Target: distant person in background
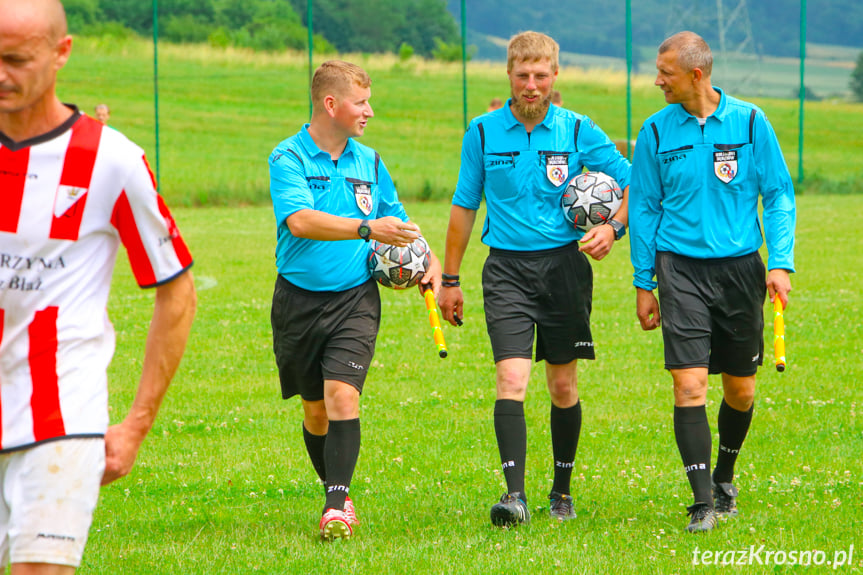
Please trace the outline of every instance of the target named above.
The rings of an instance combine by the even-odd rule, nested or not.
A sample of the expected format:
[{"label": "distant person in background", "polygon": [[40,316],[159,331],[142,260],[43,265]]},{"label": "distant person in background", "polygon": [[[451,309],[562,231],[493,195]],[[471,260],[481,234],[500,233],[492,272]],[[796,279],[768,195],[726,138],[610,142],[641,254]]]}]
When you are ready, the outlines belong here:
[{"label": "distant person in background", "polygon": [[[57,0],[0,0],[0,261],[0,501],[0,572],[11,563],[11,574],[72,574],[80,563],[101,487],[129,473],[182,357],[197,305],[191,272],[192,259],[174,221],[157,192],[142,149],[120,134],[57,99],[56,74],[70,58],[72,45],[62,4]],[[125,245],[137,284],[155,290],[153,309],[134,400],[124,420],[109,426],[107,369],[115,349],[115,336],[106,309],[119,244]],[[128,390],[136,385],[133,370],[122,370],[121,388]]]},{"label": "distant person in background", "polygon": [[563,107],[563,101],[562,96],[560,91],[556,90],[552,91],[552,96],[551,103],[557,106]]},{"label": "distant person in background", "polygon": [[610,222],[584,232],[567,223],[559,203],[568,180],[586,168],[613,176],[626,194],[631,168],[606,135],[589,117],[550,104],[559,64],[559,44],[545,34],[527,31],[511,38],[507,53],[507,70],[512,94],[505,107],[474,119],[463,139],[459,177],[453,198],[446,243],[445,270],[439,303],[444,318],[455,326],[464,313],[464,296],[460,286],[459,271],[483,197],[488,209],[481,239],[490,249],[482,273],[484,309],[495,365],[496,398],[493,421],[507,492],[491,507],[490,522],[502,528],[530,522],[525,489],[527,434],[524,406],[536,340],[536,361],[546,361],[545,372],[550,399],[549,421],[552,455],[553,482],[548,496],[550,517],[563,521],[576,517],[571,489],[571,476],[581,428],[582,414],[577,382],[577,359],[595,359],[590,322],[593,287],[593,272],[587,256],[601,261],[625,233],[626,201]]},{"label": "distant person in background", "polygon": [[[420,235],[419,226],[409,221],[387,168],[376,151],[357,142],[372,117],[370,78],[362,68],[350,63],[336,60],[323,63],[313,75],[311,90],[313,113],[311,119],[298,133],[278,144],[269,157],[270,188],[277,225],[276,261],[278,272],[272,301],[271,320],[274,350],[283,400],[300,394],[304,413],[302,426],[305,445],[314,469],[325,485],[325,500],[319,524],[320,537],[327,540],[350,537],[358,520],[348,492],[361,446],[359,399],[373,358],[381,313],[379,290],[367,266],[370,240],[406,247]],[[437,290],[440,284],[440,263],[433,254],[431,267],[420,282]]]},{"label": "distant person in background", "polygon": [[107,125],[110,117],[110,111],[109,107],[105,104],[98,104],[94,110],[94,114],[95,119],[102,123],[103,125]]},{"label": "distant person in background", "polygon": [[503,105],[502,99],[495,97],[490,102],[488,107],[487,112],[491,112],[501,108]]},{"label": "distant person in background", "polygon": [[[637,316],[644,331],[662,327],[665,363],[673,378],[674,404],[673,424],[676,441],[694,498],[686,531],[699,532],[713,530],[719,516],[736,517],[738,489],[733,485],[735,463],[752,421],[756,372],[763,359],[764,293],[787,304],[794,264],[793,254],[796,212],[792,181],[774,131],[760,108],[732,97],[711,84],[712,54],[706,42],[694,32],[681,32],[666,39],[658,48],[656,85],[663,91],[668,105],[645,121],[639,133],[634,160],[630,198],[631,252],[637,296]],[[723,397],[718,413],[719,448],[716,466],[710,474],[712,437],[705,406],[709,374],[721,374]],[[767,270],[759,252],[765,237],[769,254]],[[759,212],[759,195],[763,206],[763,238]],[[659,288],[659,301],[652,290]]]}]

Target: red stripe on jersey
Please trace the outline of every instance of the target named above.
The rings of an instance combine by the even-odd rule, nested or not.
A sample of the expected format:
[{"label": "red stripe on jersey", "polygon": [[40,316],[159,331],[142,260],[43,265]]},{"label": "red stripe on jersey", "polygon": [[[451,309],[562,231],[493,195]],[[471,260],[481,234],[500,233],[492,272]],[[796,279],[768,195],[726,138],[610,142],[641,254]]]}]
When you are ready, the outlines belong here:
[{"label": "red stripe on jersey", "polygon": [[173,217],[163,200],[161,196],[158,196],[158,204],[159,210],[165,221],[168,228],[174,250],[183,268],[188,267],[192,262],[192,257],[181,235]]},{"label": "red stripe on jersey", "polygon": [[97,121],[83,115],[73,126],[70,140],[67,150],[55,202],[54,216],[49,237],[53,239],[77,240],[96,158],[103,125]]},{"label": "red stripe on jersey", "polygon": [[142,156],[143,160],[146,167],[152,183],[153,185],[154,190],[158,190],[158,188],[156,180],[153,171],[152,171],[148,162],[146,158],[146,156]]},{"label": "red stripe on jersey", "polygon": [[[192,262],[192,257],[186,245],[181,236],[178,228],[169,210],[165,204],[161,196],[157,194],[159,210],[166,222],[175,252],[183,268],[188,267]],[[154,190],[157,190],[157,183],[154,175],[145,156],[141,156],[152,182]]]},{"label": "red stripe on jersey", "polygon": [[151,286],[157,282],[154,271],[140,234],[125,190],[119,196],[112,212],[111,223],[119,232],[120,238],[128,253],[130,264],[138,284],[144,286]]},{"label": "red stripe on jersey", "polygon": [[29,146],[15,152],[5,147],[0,147],[0,193],[0,231],[16,233],[19,219],[26,180],[30,151]]},{"label": "red stripe on jersey", "polygon": [[36,312],[33,321],[28,328],[30,342],[29,363],[33,389],[31,399],[34,439],[37,441],[65,435],[65,428],[60,407],[57,366],[58,337],[57,330],[58,307],[52,306]]}]

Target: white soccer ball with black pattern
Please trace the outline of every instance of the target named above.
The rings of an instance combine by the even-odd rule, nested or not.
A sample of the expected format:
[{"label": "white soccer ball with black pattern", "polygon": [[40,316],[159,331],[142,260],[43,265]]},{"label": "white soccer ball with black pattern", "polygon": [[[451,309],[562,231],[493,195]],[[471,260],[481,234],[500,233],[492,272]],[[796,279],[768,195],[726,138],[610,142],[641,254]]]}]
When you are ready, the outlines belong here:
[{"label": "white soccer ball with black pattern", "polygon": [[570,224],[583,231],[588,231],[594,227],[605,223],[613,217],[621,207],[623,199],[623,193],[615,179],[603,172],[584,172],[571,179],[567,185],[561,199],[561,206],[566,220]]},{"label": "white soccer ball with black pattern", "polygon": [[430,249],[425,239],[421,236],[405,247],[398,247],[371,240],[369,246],[368,266],[372,276],[382,286],[395,289],[404,289],[412,287],[419,283],[429,268],[430,262]]}]

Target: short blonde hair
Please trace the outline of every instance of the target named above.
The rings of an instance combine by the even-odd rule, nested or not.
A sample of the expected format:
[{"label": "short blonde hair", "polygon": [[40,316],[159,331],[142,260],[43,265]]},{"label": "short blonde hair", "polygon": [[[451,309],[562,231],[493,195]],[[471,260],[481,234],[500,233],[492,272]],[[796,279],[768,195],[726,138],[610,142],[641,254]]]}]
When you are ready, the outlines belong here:
[{"label": "short blonde hair", "polygon": [[313,106],[317,111],[323,104],[324,98],[328,95],[339,97],[345,96],[352,86],[358,86],[362,88],[368,88],[372,84],[369,75],[359,66],[341,60],[332,60],[323,63],[316,71],[312,79],[311,92]]},{"label": "short blonde hair", "polygon": [[532,31],[526,31],[513,36],[509,42],[507,52],[507,73],[511,72],[515,62],[536,62],[547,59],[551,62],[552,72],[557,72],[559,65],[559,46],[557,42],[547,35]]},{"label": "short blonde hair", "polygon": [[690,31],[682,31],[671,36],[662,42],[658,50],[659,55],[672,50],[677,51],[679,65],[688,73],[696,68],[701,69],[705,77],[711,77],[713,59],[709,44],[699,35]]}]

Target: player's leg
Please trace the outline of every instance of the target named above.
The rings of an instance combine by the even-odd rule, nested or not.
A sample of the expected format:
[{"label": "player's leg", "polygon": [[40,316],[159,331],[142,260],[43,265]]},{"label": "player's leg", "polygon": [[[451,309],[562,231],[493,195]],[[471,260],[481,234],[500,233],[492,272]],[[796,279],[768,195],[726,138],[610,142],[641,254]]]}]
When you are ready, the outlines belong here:
[{"label": "player's leg", "polygon": [[321,536],[328,539],[351,537],[354,520],[346,511],[349,489],[360,451],[361,433],[359,414],[359,390],[351,384],[333,380],[326,380],[324,384],[325,402],[330,420],[324,450],[324,456],[326,483],[326,496],[320,526]]},{"label": "player's leg", "polygon": [[553,483],[550,497],[550,513],[552,517],[562,521],[576,518],[571,491],[571,477],[581,429],[582,417],[577,385],[577,359],[567,364],[557,365],[546,363],[546,377],[551,400],[550,424],[553,456],[554,460]]},{"label": "player's leg", "polygon": [[532,284],[527,278],[531,276],[532,262],[494,249],[483,267],[483,288],[486,323],[496,367],[496,400],[494,410],[494,424],[500,458],[508,490],[491,509],[491,523],[500,526],[516,525],[529,522],[530,516],[525,491],[526,425],[524,413],[524,401],[531,368],[535,326],[532,314]]},{"label": "player's leg", "polygon": [[515,495],[526,503],[525,484],[526,450],[527,446],[526,427],[524,412],[524,403],[531,367],[531,360],[527,358],[508,358],[496,363],[496,401],[494,411],[494,424],[501,463],[507,486],[507,493]]},{"label": "player's leg", "polygon": [[325,384],[325,401],[330,422],[324,454],[325,458],[327,482],[327,494],[324,509],[335,509],[344,510],[345,501],[359,454],[361,435],[359,415],[359,390],[352,385],[341,381],[327,380]]},{"label": "player's leg", "polygon": [[711,490],[710,470],[712,439],[706,412],[706,397],[708,385],[708,367],[710,363],[712,320],[710,309],[716,290],[710,267],[702,262],[664,252],[658,252],[656,262],[657,279],[659,286],[659,300],[663,319],[662,328],[666,369],[670,370],[674,385],[674,430],[675,438],[693,495],[693,505],[687,508],[691,519],[686,529],[690,532],[708,531],[717,525]]},{"label": "player's leg", "polygon": [[764,342],[763,333],[764,328],[763,305],[766,297],[765,266],[759,254],[755,253],[729,262],[724,276],[727,282],[723,287],[723,297],[718,301],[713,339],[711,361],[711,373],[722,373],[723,397],[718,416],[719,446],[716,466],[712,475],[715,507],[722,516],[736,517],[738,489],[733,485],[734,467],[752,421],[754,406],[756,371],[763,361]]},{"label": "player's leg", "polygon": [[56,565],[40,563],[15,563],[10,565],[10,575],[73,575],[77,568],[64,565]]},{"label": "player's leg", "polygon": [[692,519],[686,529],[691,532],[712,530],[716,522],[711,487],[710,468],[712,445],[712,439],[705,406],[708,383],[708,368],[671,369],[674,385],[675,406],[674,411],[674,431],[676,441],[693,494],[694,504],[687,509]]},{"label": "player's leg", "polygon": [[[325,451],[329,421],[325,401],[309,401],[303,400],[304,413],[303,432],[305,446],[317,474],[321,481],[326,495],[327,489],[327,481],[325,457]],[[351,498],[346,495],[344,505],[344,510],[350,524],[355,525],[359,523]]]},{"label": "player's leg", "polygon": [[718,420],[719,446],[716,466],[712,475],[714,504],[718,514],[734,518],[738,513],[736,499],[739,491],[733,484],[734,468],[738,455],[750,428],[754,407],[755,376],[737,377],[722,373],[724,396],[719,409]]},{"label": "player's leg", "polygon": [[304,414],[302,426],[305,446],[316,473],[326,488],[326,472],[324,460],[324,450],[328,428],[328,421],[324,399],[323,378],[321,363],[328,338],[326,305],[331,296],[318,294],[294,286],[279,275],[275,283],[271,314],[271,323],[273,334],[273,347],[283,399],[287,399],[297,394],[301,395]]},{"label": "player's leg", "polygon": [[544,297],[537,309],[537,360],[545,360],[547,383],[551,401],[550,414],[550,427],[552,444],[554,481],[549,496],[551,517],[560,520],[568,520],[576,517],[571,492],[571,476],[582,424],[582,409],[577,388],[577,359],[591,360],[595,358],[590,322],[592,306],[593,272],[588,259],[575,244],[549,253],[537,267]]},{"label": "player's leg", "polygon": [[304,412],[303,431],[304,443],[308,454],[315,470],[322,483],[326,486],[326,474],[324,462],[324,450],[329,424],[326,408],[325,401],[321,400],[312,401],[302,400]]},{"label": "player's leg", "polygon": [[329,423],[324,453],[327,494],[319,530],[324,538],[349,537],[352,533],[351,525],[356,523],[352,503],[349,498],[349,489],[360,451],[361,433],[359,414],[359,398],[374,355],[375,343],[379,326],[381,306],[376,282],[371,280],[341,294],[328,306],[332,312],[328,318],[328,330],[330,334],[321,364],[324,377],[324,402]]}]

